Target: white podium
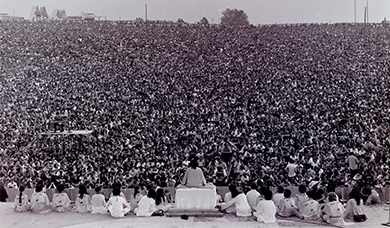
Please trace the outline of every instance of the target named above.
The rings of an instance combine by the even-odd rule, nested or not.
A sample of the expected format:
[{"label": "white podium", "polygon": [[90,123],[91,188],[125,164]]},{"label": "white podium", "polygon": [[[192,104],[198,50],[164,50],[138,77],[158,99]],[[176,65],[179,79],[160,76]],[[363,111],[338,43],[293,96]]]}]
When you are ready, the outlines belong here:
[{"label": "white podium", "polygon": [[216,205],[217,197],[215,188],[180,188],[176,190],[175,205],[175,207],[179,209],[214,209]]}]

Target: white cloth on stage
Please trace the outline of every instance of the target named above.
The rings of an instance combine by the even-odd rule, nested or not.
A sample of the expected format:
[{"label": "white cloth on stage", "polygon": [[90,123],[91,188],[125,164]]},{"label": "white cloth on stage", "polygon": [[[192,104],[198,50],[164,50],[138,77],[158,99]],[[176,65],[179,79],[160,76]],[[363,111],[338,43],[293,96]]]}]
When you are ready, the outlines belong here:
[{"label": "white cloth on stage", "polygon": [[175,204],[176,208],[185,209],[214,209],[216,205],[217,198],[216,189],[214,188],[180,188],[176,190]]}]

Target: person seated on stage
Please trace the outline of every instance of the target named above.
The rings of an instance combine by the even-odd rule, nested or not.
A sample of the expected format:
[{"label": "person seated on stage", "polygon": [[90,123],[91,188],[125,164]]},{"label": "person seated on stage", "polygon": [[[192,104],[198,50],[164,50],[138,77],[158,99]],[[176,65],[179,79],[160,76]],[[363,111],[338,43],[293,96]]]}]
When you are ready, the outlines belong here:
[{"label": "person seated on stage", "polygon": [[257,221],[267,223],[272,223],[276,222],[276,218],[275,216],[277,211],[274,203],[272,200],[272,191],[268,189],[267,189],[263,191],[262,192],[264,196],[264,200],[259,201],[257,205],[253,214],[257,219]]},{"label": "person seated on stage", "polygon": [[277,191],[277,192],[278,193],[274,194],[273,199],[273,201],[276,207],[279,208],[280,206],[280,202],[284,197],[284,190],[285,190],[283,186],[278,186]]},{"label": "person seated on stage", "polygon": [[260,194],[257,190],[258,186],[256,182],[253,182],[251,185],[251,190],[247,192],[246,196],[247,198],[248,203],[253,211],[256,207],[256,206],[259,201]]},{"label": "person seated on stage", "polygon": [[299,193],[294,196],[295,204],[297,205],[297,209],[300,211],[302,208],[303,203],[307,201],[308,199],[309,201],[309,198],[306,193],[307,190],[305,185],[300,185],[298,188]]},{"label": "person seated on stage", "polygon": [[135,211],[134,210],[137,206],[139,201],[140,201],[143,196],[140,191],[140,186],[136,186],[134,189],[134,193],[132,194],[130,198],[130,202],[131,210]]},{"label": "person seated on stage", "polygon": [[100,193],[101,189],[100,185],[95,188],[95,192],[96,192],[92,197],[91,203],[92,209],[91,213],[94,214],[103,214],[107,213],[107,206],[104,195]]},{"label": "person seated on stage", "polygon": [[23,193],[25,189],[25,188],[23,185],[19,187],[19,195],[16,196],[14,202],[14,211],[19,212],[24,212],[29,210],[29,205],[28,198],[27,194]]},{"label": "person seated on stage", "polygon": [[168,209],[173,207],[173,205],[169,203],[165,195],[164,190],[165,189],[159,188],[158,188],[156,192],[156,200],[155,198],[156,208],[161,211],[164,212],[168,211]]},{"label": "person seated on stage", "polygon": [[77,212],[82,213],[91,211],[91,199],[89,195],[88,194],[86,186],[82,184],[79,185],[79,190],[75,203],[74,211]]},{"label": "person seated on stage", "polygon": [[120,196],[121,191],[120,188],[116,188],[118,187],[114,188],[112,193],[113,195],[109,200],[107,204],[107,207],[110,212],[111,216],[115,218],[120,218],[126,216],[130,211],[131,210],[130,205],[122,196]]},{"label": "person seated on stage", "polygon": [[232,206],[234,206],[234,210],[237,216],[241,216],[243,217],[250,216],[252,215],[250,206],[249,205],[245,194],[238,191],[235,185],[231,184],[230,186],[229,184],[229,191],[230,189],[232,199],[227,202],[217,205],[217,209],[218,208],[222,211]]},{"label": "person seated on stage", "polygon": [[35,189],[35,192],[32,194],[31,199],[31,206],[30,208],[33,213],[46,213],[50,212],[50,202],[48,197],[46,193],[43,192],[43,185],[39,184],[38,184]]},{"label": "person seated on stage", "polygon": [[316,193],[312,191],[308,191],[307,194],[308,199],[304,202],[302,203],[300,208],[298,208],[298,217],[299,217],[306,220],[311,220],[318,219],[320,216],[321,212],[320,205],[318,201],[314,200],[315,194]]},{"label": "person seated on stage", "polygon": [[64,212],[70,210],[71,205],[70,204],[71,202],[67,194],[63,192],[65,188],[64,185],[61,184],[57,186],[57,189],[58,193],[56,193],[53,195],[52,206],[52,210],[58,212]]},{"label": "person seated on stage", "polygon": [[295,203],[294,198],[291,197],[291,190],[287,189],[285,189],[283,194],[284,198],[280,200],[279,207],[277,208],[277,212],[280,216],[285,217],[296,216],[298,215],[298,211]]},{"label": "person seated on stage", "polygon": [[331,191],[328,195],[326,202],[327,201],[321,214],[322,219],[326,222],[332,225],[337,226],[343,226],[347,224],[344,220],[345,209],[341,202],[338,201],[338,197],[336,193],[332,192]]},{"label": "person seated on stage", "polygon": [[153,215],[158,210],[156,207],[155,199],[156,197],[156,191],[153,189],[149,189],[147,196],[143,196],[137,206],[138,207],[134,209],[136,216],[148,217]]},{"label": "person seated on stage", "polygon": [[6,202],[6,200],[8,197],[8,195],[3,183],[1,181],[0,183],[0,202]]},{"label": "person seated on stage", "polygon": [[192,187],[201,187],[206,186],[206,181],[203,172],[198,166],[198,164],[196,160],[191,160],[189,164],[189,168],[186,169],[185,175],[183,179],[182,184],[183,186]]},{"label": "person seated on stage", "polygon": [[353,188],[349,195],[349,199],[347,202],[346,209],[345,218],[351,218],[356,222],[363,222],[367,220],[367,218],[363,210],[363,201],[361,198],[361,196],[359,190]]},{"label": "person seated on stage", "polygon": [[[112,188],[115,189],[113,188],[117,188],[121,189],[122,185],[120,183],[116,182],[112,184]],[[120,191],[120,196],[124,198],[126,200],[127,200],[126,197],[122,191]],[[113,195],[113,191],[110,195],[110,199]]]},{"label": "person seated on stage", "polygon": [[362,190],[362,195],[363,193],[366,197],[366,204],[377,204],[381,203],[381,200],[379,195],[377,191],[369,187],[367,187]]}]

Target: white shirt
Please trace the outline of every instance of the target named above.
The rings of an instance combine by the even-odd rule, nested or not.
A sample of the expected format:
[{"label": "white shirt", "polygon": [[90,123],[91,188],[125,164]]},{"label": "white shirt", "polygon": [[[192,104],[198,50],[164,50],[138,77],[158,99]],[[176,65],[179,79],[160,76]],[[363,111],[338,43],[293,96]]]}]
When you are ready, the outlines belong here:
[{"label": "white shirt", "polygon": [[53,210],[54,210],[58,212],[63,212],[67,210],[70,206],[71,201],[66,193],[57,193],[53,195],[52,206]]},{"label": "white shirt", "polygon": [[249,205],[245,194],[243,193],[241,193],[234,198],[224,204],[222,204],[221,209],[225,209],[228,208],[233,205],[235,206],[236,214],[238,216],[251,216],[251,209]]},{"label": "white shirt", "polygon": [[99,213],[103,214],[107,212],[106,206],[107,206],[104,195],[100,194],[95,194],[92,196],[92,200],[91,204],[92,208],[92,212],[90,213],[94,214]]},{"label": "white shirt", "polygon": [[273,201],[271,200],[261,200],[255,208],[256,212],[254,212],[254,216],[258,218],[256,219],[260,222],[268,223],[272,223],[276,222],[276,218],[275,216],[277,209],[276,211],[276,207]]},{"label": "white shirt", "polygon": [[123,217],[125,213],[124,212],[124,206],[128,208],[130,208],[130,206],[124,198],[120,196],[111,196],[107,204],[109,208],[112,217]]},{"label": "white shirt", "polygon": [[255,209],[258,202],[258,197],[259,199],[260,193],[256,190],[253,189],[248,192],[247,193],[246,195],[248,203],[250,206],[253,211]]},{"label": "white shirt", "polygon": [[134,211],[137,216],[150,216],[157,210],[156,207],[155,200],[146,196],[143,196],[138,204],[138,206]]}]

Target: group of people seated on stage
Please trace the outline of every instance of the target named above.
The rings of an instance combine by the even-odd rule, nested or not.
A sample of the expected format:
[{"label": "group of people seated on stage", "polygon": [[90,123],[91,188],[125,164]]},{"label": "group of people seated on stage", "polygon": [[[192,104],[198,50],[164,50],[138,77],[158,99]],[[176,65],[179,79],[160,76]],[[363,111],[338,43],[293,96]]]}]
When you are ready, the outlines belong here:
[{"label": "group of people seated on stage", "polygon": [[[313,186],[307,191],[306,185],[300,185],[298,189],[299,193],[293,195],[290,189],[279,186],[275,194],[268,188],[262,188],[259,193],[257,183],[253,182],[250,190],[245,193],[234,184],[229,184],[229,191],[225,194],[223,203],[221,197],[217,198],[217,208],[223,213],[233,213],[242,217],[253,216],[260,222],[269,223],[276,222],[276,216],[285,217],[295,216],[305,220],[314,220],[322,218],[327,223],[338,226],[343,226],[348,224],[344,219],[350,219],[356,222],[363,222],[367,220],[363,207],[363,203],[372,204],[381,202],[379,195],[374,189],[366,188],[361,191],[354,189],[349,193],[349,198],[345,205],[335,192],[324,193]],[[95,214],[102,214],[109,213],[113,217],[118,218],[126,216],[129,212],[133,212],[136,216],[161,216],[170,208],[174,206],[163,188],[156,188],[136,187],[128,202],[121,189],[121,184],[115,184],[108,200],[100,192],[102,187],[96,187],[92,198],[88,193],[85,185],[80,185],[78,194],[73,206],[69,197],[64,191],[64,185],[57,186],[57,191],[50,202],[43,185],[38,184],[30,198],[24,192],[25,188],[21,185],[19,195],[15,196],[14,210],[18,212],[30,211],[34,213],[63,212],[70,211],[83,213],[88,212]],[[187,174],[183,181],[183,185],[190,187],[208,187],[201,172],[197,172],[196,162],[190,164]]]},{"label": "group of people seated on stage", "polygon": [[[363,197],[366,204],[373,204],[381,202],[379,195],[375,190],[367,188],[363,189],[364,195],[357,189],[353,189],[349,194],[349,198],[345,205],[340,200],[339,196],[334,192],[328,192],[326,198],[322,191],[317,191],[315,187],[308,191],[305,185],[299,185],[299,192],[294,197],[290,189],[279,186],[277,191],[274,195],[270,189],[266,188],[261,190],[261,195],[257,190],[257,184],[253,183],[250,190],[246,194],[238,190],[235,185],[229,185],[229,191],[225,196],[225,203],[221,203],[217,205],[218,209],[227,213],[234,213],[238,216],[255,216],[259,222],[270,223],[276,222],[276,215],[283,217],[295,216],[305,220],[315,220],[321,218],[327,223],[338,226],[343,226],[349,224],[343,219],[350,219],[356,222],[363,222],[367,220],[366,216],[363,209]],[[318,198],[318,192],[323,196]]]},{"label": "group of people seated on stage", "polygon": [[21,212],[30,211],[34,213],[47,213],[52,211],[57,212],[65,212],[69,211],[82,213],[89,212],[93,214],[102,214],[109,213],[113,217],[118,218],[126,216],[130,211],[134,212],[136,216],[162,216],[164,212],[174,205],[168,202],[167,192],[160,188],[155,189],[153,188],[148,189],[138,187],[134,189],[134,193],[128,201],[121,190],[121,185],[116,183],[107,202],[105,196],[101,192],[101,187],[99,186],[95,188],[95,193],[91,198],[85,185],[80,185],[78,195],[73,205],[67,193],[64,192],[64,186],[60,185],[56,187],[57,192],[53,196],[52,202],[51,203],[48,196],[45,192],[43,185],[37,185],[29,201],[28,195],[24,193],[25,187],[21,186],[19,189],[19,195],[16,196],[14,202],[14,211]]}]

